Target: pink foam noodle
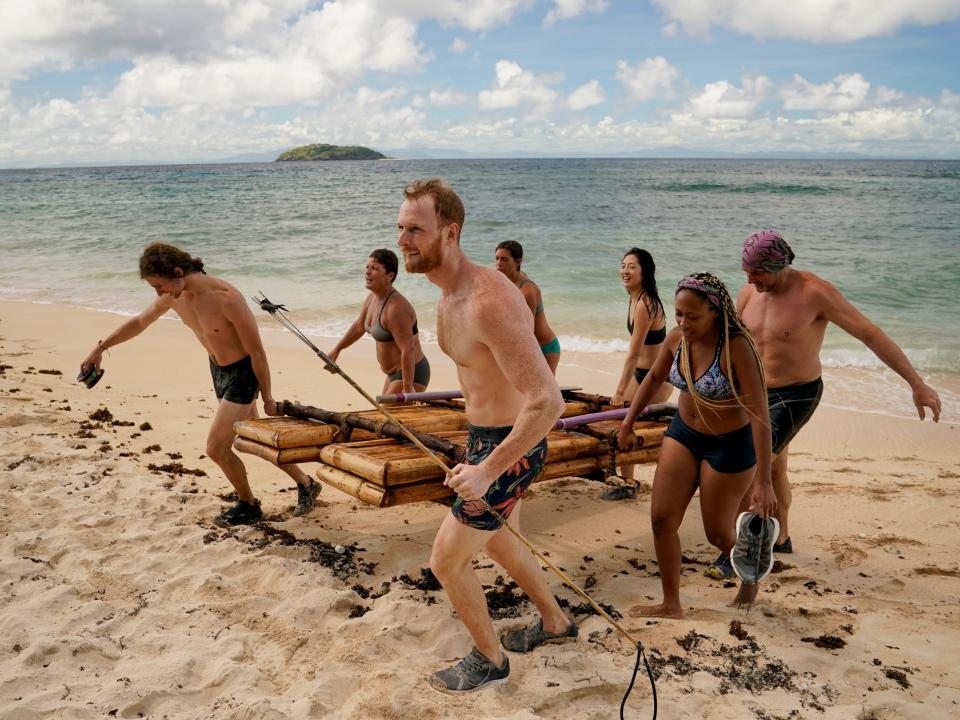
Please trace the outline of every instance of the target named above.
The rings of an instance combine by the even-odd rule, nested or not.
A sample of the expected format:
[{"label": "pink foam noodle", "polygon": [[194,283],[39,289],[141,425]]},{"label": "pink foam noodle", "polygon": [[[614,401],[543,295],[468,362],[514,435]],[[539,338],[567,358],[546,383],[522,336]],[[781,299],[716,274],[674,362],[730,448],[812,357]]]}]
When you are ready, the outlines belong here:
[{"label": "pink foam noodle", "polygon": [[568,417],[558,419],[553,428],[557,430],[569,429],[593,422],[608,420],[621,419],[625,417],[630,408],[620,408],[611,410]]}]

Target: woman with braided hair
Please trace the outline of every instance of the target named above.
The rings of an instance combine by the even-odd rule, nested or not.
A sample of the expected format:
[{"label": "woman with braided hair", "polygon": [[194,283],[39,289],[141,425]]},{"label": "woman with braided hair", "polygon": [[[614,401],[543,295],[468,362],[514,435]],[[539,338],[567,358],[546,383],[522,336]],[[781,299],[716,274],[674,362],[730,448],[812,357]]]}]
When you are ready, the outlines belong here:
[{"label": "woman with braided hair", "polygon": [[[701,513],[707,539],[728,555],[736,541],[735,524],[740,499],[750,492],[751,509],[765,518],[775,510],[776,502],[771,481],[771,440],[765,383],[757,350],[721,280],[707,272],[685,276],[678,284],[675,299],[677,327],[670,331],[646,377],[637,389],[619,434],[619,446],[626,451],[636,443],[631,425],[662,382],[668,381],[680,390],[679,409],[664,436],[653,487],[651,521],[664,598],[660,605],[633,607],[632,616],[681,618],[683,614],[679,594],[681,555],[679,528],[690,500],[699,487]],[[752,602],[758,585],[742,584],[736,602]]]}]

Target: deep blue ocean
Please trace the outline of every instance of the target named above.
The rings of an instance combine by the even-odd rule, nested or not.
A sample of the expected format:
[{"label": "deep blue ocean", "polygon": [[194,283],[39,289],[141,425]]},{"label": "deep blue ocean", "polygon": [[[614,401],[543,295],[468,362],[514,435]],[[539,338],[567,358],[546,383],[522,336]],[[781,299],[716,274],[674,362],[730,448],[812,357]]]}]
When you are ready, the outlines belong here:
[{"label": "deep blue ocean", "polygon": [[[720,276],[734,293],[743,284],[739,252],[745,235],[768,226],[781,231],[797,253],[795,266],[822,274],[893,337],[924,374],[954,380],[960,373],[960,161],[646,160],[543,160],[468,160],[277,163],[20,170],[0,170],[0,298],[69,304],[123,313],[137,312],[151,300],[151,290],[138,278],[137,259],[144,245],[159,240],[176,244],[203,258],[209,271],[232,282],[249,295],[261,290],[290,309],[297,323],[318,337],[337,337],[355,317],[365,294],[361,275],[366,257],[374,247],[395,247],[395,222],[404,184],[414,178],[437,175],[447,178],[465,201],[467,215],[462,237],[464,250],[477,262],[491,264],[496,243],[516,239],[525,247],[524,269],[543,289],[547,315],[565,349],[611,356],[626,351],[626,296],[617,277],[622,253],[632,245],[648,249],[655,257],[661,294],[668,305],[677,279],[688,272],[708,270]],[[855,341],[835,329],[827,334],[824,365],[874,372],[882,365]],[[401,273],[397,285],[417,307],[424,340],[432,340],[437,292],[424,278]]]}]

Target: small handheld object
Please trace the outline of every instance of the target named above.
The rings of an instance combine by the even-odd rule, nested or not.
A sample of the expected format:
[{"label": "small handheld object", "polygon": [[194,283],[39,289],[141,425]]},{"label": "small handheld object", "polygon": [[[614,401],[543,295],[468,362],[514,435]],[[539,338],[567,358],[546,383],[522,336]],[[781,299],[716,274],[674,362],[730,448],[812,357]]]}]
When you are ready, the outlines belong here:
[{"label": "small handheld object", "polygon": [[94,365],[91,365],[85,368],[82,367],[77,379],[78,382],[82,382],[89,389],[93,388],[98,383],[105,373],[105,370],[98,368]]}]

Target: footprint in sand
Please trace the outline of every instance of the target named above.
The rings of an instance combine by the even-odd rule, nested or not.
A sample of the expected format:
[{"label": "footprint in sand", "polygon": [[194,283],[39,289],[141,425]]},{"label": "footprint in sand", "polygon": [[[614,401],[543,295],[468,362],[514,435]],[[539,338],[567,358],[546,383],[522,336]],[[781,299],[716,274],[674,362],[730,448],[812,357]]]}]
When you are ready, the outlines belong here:
[{"label": "footprint in sand", "polygon": [[863,562],[867,556],[866,552],[843,541],[834,540],[830,544],[830,549],[834,556],[835,562],[838,568],[850,567],[857,566]]},{"label": "footprint in sand", "polygon": [[960,578],[960,569],[954,569],[942,568],[935,566],[925,566],[914,568],[913,573],[922,576],[936,576]]},{"label": "footprint in sand", "polygon": [[5,427],[9,428],[35,424],[53,424],[56,420],[56,416],[48,413],[38,413],[34,414],[18,413],[7,415],[0,417],[0,427]]}]

